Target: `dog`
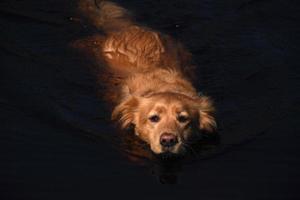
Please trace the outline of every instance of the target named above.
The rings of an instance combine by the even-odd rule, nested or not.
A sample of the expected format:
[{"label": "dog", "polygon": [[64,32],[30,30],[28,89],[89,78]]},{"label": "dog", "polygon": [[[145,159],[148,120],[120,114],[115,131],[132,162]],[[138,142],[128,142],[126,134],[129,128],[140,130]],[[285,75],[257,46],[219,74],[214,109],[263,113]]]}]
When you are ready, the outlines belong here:
[{"label": "dog", "polygon": [[122,129],[133,127],[134,133],[141,139],[150,145],[151,150],[156,154],[163,154],[184,155],[191,141],[202,132],[209,134],[216,131],[215,108],[213,102],[209,97],[199,94],[191,82],[194,72],[191,55],[181,44],[167,35],[138,24],[133,20],[130,12],[117,4],[109,1],[79,0],[79,11],[92,25],[99,29],[99,33],[75,44],[76,48],[86,49],[90,52],[102,68],[102,73],[99,73],[99,81],[106,85],[105,97],[112,105],[112,120],[117,121]]}]

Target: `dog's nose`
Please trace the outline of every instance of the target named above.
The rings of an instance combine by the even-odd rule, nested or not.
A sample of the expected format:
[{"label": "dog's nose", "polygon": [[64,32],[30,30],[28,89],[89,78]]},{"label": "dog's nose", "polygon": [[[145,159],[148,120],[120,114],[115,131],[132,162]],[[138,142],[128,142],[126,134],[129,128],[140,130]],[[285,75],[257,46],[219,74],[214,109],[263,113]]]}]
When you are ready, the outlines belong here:
[{"label": "dog's nose", "polygon": [[177,137],[174,135],[170,133],[163,133],[160,138],[160,144],[165,147],[171,147],[175,145],[177,143],[178,143]]}]

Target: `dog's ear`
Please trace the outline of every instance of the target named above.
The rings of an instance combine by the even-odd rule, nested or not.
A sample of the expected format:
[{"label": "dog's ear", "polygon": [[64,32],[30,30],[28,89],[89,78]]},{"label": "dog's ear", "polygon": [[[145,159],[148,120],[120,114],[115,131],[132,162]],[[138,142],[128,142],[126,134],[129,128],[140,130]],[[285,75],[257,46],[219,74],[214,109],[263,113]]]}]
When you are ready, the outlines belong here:
[{"label": "dog's ear", "polygon": [[208,97],[204,96],[200,96],[197,100],[197,106],[199,118],[198,119],[198,126],[200,130],[208,133],[215,132],[217,127],[217,126],[214,115],[215,111],[215,106],[214,108],[213,101]]},{"label": "dog's ear", "polygon": [[132,96],[126,100],[121,103],[115,107],[112,113],[112,120],[117,120],[120,124],[122,129],[128,128],[130,125],[135,124],[136,113],[140,102],[139,103],[139,98]]}]

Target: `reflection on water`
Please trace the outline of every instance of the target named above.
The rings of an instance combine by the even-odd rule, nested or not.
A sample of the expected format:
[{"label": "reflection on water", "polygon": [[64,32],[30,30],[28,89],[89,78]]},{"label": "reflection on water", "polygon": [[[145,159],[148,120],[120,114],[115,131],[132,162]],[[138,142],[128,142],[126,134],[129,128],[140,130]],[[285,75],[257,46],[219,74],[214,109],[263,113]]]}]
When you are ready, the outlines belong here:
[{"label": "reflection on water", "polygon": [[180,160],[173,160],[169,161],[165,161],[157,162],[153,163],[152,168],[152,174],[157,177],[158,181],[162,184],[175,184],[178,182],[178,178],[180,173],[182,170],[182,161]]},{"label": "reflection on water", "polygon": [[196,142],[190,145],[187,152],[184,157],[170,157],[166,159],[160,156],[155,155],[150,149],[148,145],[140,139],[134,135],[133,130],[127,130],[126,133],[120,133],[121,141],[120,149],[123,154],[132,162],[136,164],[149,167],[152,173],[157,179],[160,183],[165,184],[174,184],[178,183],[180,171],[184,170],[184,164],[190,164],[211,156],[218,152],[220,145],[220,138],[218,133],[212,135],[202,134],[202,137]]}]

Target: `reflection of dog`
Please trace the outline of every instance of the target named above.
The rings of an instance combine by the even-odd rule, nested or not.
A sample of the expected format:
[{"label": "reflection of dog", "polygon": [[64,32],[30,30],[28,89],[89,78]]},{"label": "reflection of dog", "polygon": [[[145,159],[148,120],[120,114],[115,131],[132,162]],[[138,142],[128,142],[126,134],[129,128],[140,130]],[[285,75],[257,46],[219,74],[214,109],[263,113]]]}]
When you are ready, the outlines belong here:
[{"label": "reflection of dog", "polygon": [[106,68],[106,72],[112,76],[108,82],[108,89],[107,93],[111,100],[115,105],[112,114],[112,119],[120,122],[122,129],[133,125],[135,132],[141,139],[150,144],[152,151],[158,154],[163,153],[184,153],[189,139],[196,135],[199,129],[207,132],[211,132],[217,127],[213,115],[214,108],[210,99],[205,96],[198,96],[197,92],[190,82],[191,77],[193,73],[190,58],[190,54],[184,49],[182,45],[174,41],[168,36],[136,24],[131,19],[128,11],[114,3],[107,1],[81,0],[79,4],[80,11],[98,28],[105,32],[105,36],[96,36],[84,41],[93,41],[93,54],[99,62],[105,63]]}]

